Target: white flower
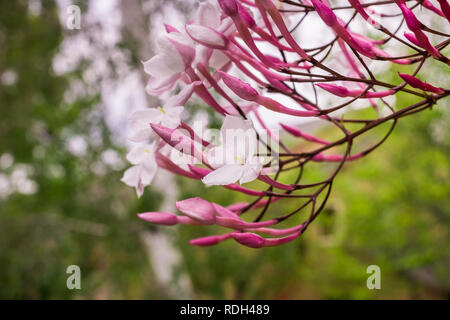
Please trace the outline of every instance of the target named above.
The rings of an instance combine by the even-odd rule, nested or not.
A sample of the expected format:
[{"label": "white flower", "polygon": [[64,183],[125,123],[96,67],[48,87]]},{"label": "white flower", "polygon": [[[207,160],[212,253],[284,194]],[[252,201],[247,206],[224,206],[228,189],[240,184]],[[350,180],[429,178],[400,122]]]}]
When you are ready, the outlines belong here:
[{"label": "white flower", "polygon": [[223,124],[221,130],[222,145],[214,148],[209,151],[207,155],[207,159],[210,165],[215,169],[201,180],[207,185],[227,185],[238,181],[242,184],[255,180],[259,175],[263,167],[264,158],[255,156],[257,145],[256,133],[252,126],[251,121],[232,116],[226,116]]},{"label": "white flower", "polygon": [[151,75],[145,90],[150,94],[158,95],[168,90],[170,90],[181,77],[184,72],[191,64],[195,57],[195,50],[191,41],[186,35],[179,32],[172,32],[162,37],[158,38],[157,43],[158,51],[159,53],[144,63],[144,68],[145,72]]},{"label": "white flower", "polygon": [[130,140],[136,142],[147,141],[153,136],[153,131],[150,126],[150,124],[160,124],[171,129],[175,129],[179,125],[180,121],[180,116],[184,108],[183,106],[163,106],[165,107],[152,108],[144,110],[140,110],[133,113],[130,118],[133,134],[129,138]]},{"label": "white flower", "polygon": [[183,106],[191,96],[194,88],[199,82],[195,82],[182,89],[178,94],[171,97],[167,100],[163,107],[144,109],[146,110],[138,110],[131,115],[129,119],[131,122],[132,133],[129,138],[132,142],[140,142],[147,141],[154,136],[153,131],[150,126],[150,124],[160,124],[171,129],[174,129],[178,127],[181,121],[181,113],[185,110]]},{"label": "white flower", "polygon": [[142,196],[144,189],[144,187],[150,185],[154,177],[157,170],[157,164],[155,158],[156,143],[150,145],[146,144],[142,144],[138,145],[131,150],[127,155],[127,159],[133,166],[126,170],[121,180],[123,182],[129,186],[135,187],[138,197]]},{"label": "white flower", "polygon": [[[211,40],[211,42],[219,45],[223,44],[222,39],[217,38],[217,35],[211,32],[207,32],[208,28],[215,30],[225,35],[229,35],[236,31],[232,20],[228,17],[221,19],[222,14],[220,8],[215,4],[204,2],[200,4],[193,24],[186,26],[194,33],[197,31],[206,31],[209,36],[217,40]],[[223,68],[226,64],[230,62],[229,58],[220,50],[211,50],[207,47],[201,45],[196,48],[197,51],[196,56],[197,62],[201,62],[217,70]],[[202,78],[202,75],[198,75]]]}]

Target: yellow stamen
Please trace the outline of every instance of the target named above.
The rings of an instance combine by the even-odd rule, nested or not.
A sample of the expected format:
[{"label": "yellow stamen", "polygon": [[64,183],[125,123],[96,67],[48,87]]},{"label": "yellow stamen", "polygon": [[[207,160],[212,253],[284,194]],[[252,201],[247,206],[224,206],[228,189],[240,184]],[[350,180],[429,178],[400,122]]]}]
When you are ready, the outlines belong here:
[{"label": "yellow stamen", "polygon": [[165,110],[161,107],[159,105],[158,109],[164,114],[166,114]]}]

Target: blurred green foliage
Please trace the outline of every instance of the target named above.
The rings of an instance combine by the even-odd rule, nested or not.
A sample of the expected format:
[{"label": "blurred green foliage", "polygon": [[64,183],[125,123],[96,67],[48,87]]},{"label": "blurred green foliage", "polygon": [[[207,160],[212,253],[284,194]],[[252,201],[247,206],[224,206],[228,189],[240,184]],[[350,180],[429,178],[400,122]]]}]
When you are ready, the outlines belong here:
[{"label": "blurred green foliage", "polygon": [[[98,94],[83,96],[70,103],[65,101],[64,96],[72,79],[82,80],[80,71],[64,75],[55,75],[52,70],[52,60],[58,49],[63,37],[56,6],[53,1],[42,1],[43,8],[40,16],[28,13],[28,1],[0,1],[0,74],[15,72],[17,81],[12,84],[0,84],[0,155],[13,155],[13,165],[1,169],[1,177],[16,177],[26,170],[29,179],[37,184],[36,193],[29,195],[16,191],[5,197],[0,197],[0,298],[117,298],[150,297],[154,296],[153,276],[139,238],[139,232],[148,228],[136,219],[136,212],[146,209],[156,209],[159,201],[155,193],[149,192],[137,202],[133,190],[124,187],[119,181],[121,173],[106,165],[103,171],[93,169],[103,164],[102,157],[105,151],[123,153],[123,147],[117,147],[112,142],[101,111]],[[81,292],[71,291],[66,288],[66,267],[75,263],[81,267],[83,279]],[[88,141],[84,156],[76,156],[65,147],[71,135],[81,135]],[[92,143],[87,139],[92,129],[99,133],[100,143]],[[14,189],[12,181],[9,189]]]},{"label": "blurred green foliage", "polygon": [[[20,298],[41,299],[116,298],[155,299],[168,297],[159,287],[140,237],[141,232],[156,229],[135,218],[135,212],[157,210],[162,196],[147,188],[143,198],[137,200],[133,191],[119,182],[121,171],[103,162],[104,151],[115,152],[123,157],[125,149],[112,141],[98,94],[87,94],[69,103],[63,98],[73,80],[83,81],[81,72],[89,63],[68,74],[57,75],[52,72],[52,60],[64,38],[55,4],[51,1],[42,1],[43,7],[40,16],[28,13],[27,1],[0,1],[0,75],[11,69],[18,75],[14,84],[0,84],[0,155],[13,155],[13,164],[1,168],[0,175],[11,177],[21,168],[28,172],[28,177],[38,185],[35,193],[27,194],[16,190],[0,199],[0,298]],[[396,130],[385,144],[365,159],[346,165],[336,181],[327,207],[301,239],[280,247],[256,250],[243,247],[230,240],[212,248],[199,248],[186,244],[191,238],[223,232],[220,228],[177,227],[174,239],[182,254],[183,263],[174,272],[175,278],[186,271],[192,281],[194,298],[242,299],[355,298],[450,298],[450,284],[448,272],[450,264],[449,228],[450,224],[450,148],[448,133],[448,98],[432,111],[426,111],[400,121]],[[244,196],[219,188],[207,188],[197,181],[177,177],[181,198],[200,196],[224,204],[249,200]],[[66,288],[66,267],[72,264],[80,265],[82,272],[82,289],[71,291]],[[366,267],[373,264],[381,266],[381,290],[368,290],[366,286]],[[84,156],[75,155],[66,149],[67,139],[77,135],[85,137],[88,143]],[[272,215],[291,210],[295,204],[287,201],[271,206]],[[101,143],[89,141],[89,133],[93,130],[100,132]],[[309,173],[312,177],[323,174],[318,168]],[[101,164],[104,170],[95,170]]]}]

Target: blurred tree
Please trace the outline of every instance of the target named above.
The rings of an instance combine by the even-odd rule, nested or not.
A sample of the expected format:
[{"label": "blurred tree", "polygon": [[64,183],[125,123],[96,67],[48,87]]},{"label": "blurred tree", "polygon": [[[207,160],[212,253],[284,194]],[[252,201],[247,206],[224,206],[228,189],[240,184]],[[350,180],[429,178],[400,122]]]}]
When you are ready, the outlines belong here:
[{"label": "blurred tree", "polygon": [[[54,1],[42,1],[39,13],[31,10],[28,1],[0,1],[0,43],[2,47],[0,54],[0,155],[1,159],[0,190],[0,298],[124,298],[157,296],[144,248],[135,233],[145,228],[136,218],[135,213],[141,210],[144,202],[146,209],[156,209],[159,201],[155,193],[149,192],[137,202],[133,191],[123,187],[119,181],[121,176],[123,148],[116,146],[104,121],[105,111],[100,104],[99,88],[88,87],[83,73],[94,61],[83,61],[72,72],[58,75],[52,70],[53,59],[63,41],[63,33]],[[66,288],[66,267],[72,264],[80,265],[82,272],[82,289],[71,291]],[[81,92],[73,95],[74,83]]]}]

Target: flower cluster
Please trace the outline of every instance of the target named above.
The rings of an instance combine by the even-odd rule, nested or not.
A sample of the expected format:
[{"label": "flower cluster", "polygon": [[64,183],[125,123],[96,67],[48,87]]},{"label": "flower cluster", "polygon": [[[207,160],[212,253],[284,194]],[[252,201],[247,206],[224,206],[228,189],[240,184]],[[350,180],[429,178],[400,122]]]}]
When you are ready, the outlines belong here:
[{"label": "flower cluster", "polygon": [[[298,238],[323,209],[329,196],[334,179],[346,162],[356,160],[370,153],[385,141],[401,118],[432,107],[439,100],[447,96],[450,91],[421,80],[420,72],[426,63],[434,59],[445,69],[450,63],[442,51],[450,42],[449,35],[426,25],[419,20],[423,8],[445,28],[449,26],[450,7],[447,1],[411,0],[375,1],[350,0],[339,3],[326,0],[219,0],[200,3],[196,15],[180,30],[165,24],[165,34],[158,39],[158,54],[144,63],[144,69],[151,76],[145,90],[152,95],[171,95],[162,107],[140,110],[130,116],[132,131],[130,139],[138,144],[126,155],[132,166],[125,173],[121,181],[136,188],[139,197],[150,183],[158,167],[187,178],[200,180],[208,186],[220,186],[247,195],[252,201],[225,206],[197,197],[176,202],[176,207],[180,214],[169,212],[148,212],[139,214],[140,219],[163,225],[188,224],[198,226],[217,225],[229,230],[224,234],[190,240],[193,245],[208,246],[232,239],[243,245],[254,248],[280,245]],[[183,121],[182,116],[187,101],[194,96],[198,97],[224,121],[216,139]],[[376,65],[411,65],[412,74],[401,73],[391,82],[381,81]],[[334,138],[319,138],[297,125],[306,121],[328,124]],[[310,46],[298,37],[300,29],[315,34],[314,25],[326,28],[331,37],[316,35],[321,45]],[[317,181],[305,180],[303,173],[311,163],[327,166],[328,178]],[[296,202],[296,209],[286,213],[270,212],[269,205],[280,200]],[[362,135],[383,124],[389,124],[385,134],[376,141],[359,139]],[[356,116],[347,112],[356,103],[373,109],[371,118]],[[398,93],[411,95],[417,102],[405,107],[393,106]],[[268,118],[261,113],[277,115],[283,136],[266,123]],[[286,137],[300,140],[301,148],[291,147],[284,141]],[[243,218],[252,210],[260,210],[252,222]],[[258,188],[242,185],[256,180]],[[292,182],[283,178],[286,171],[298,173],[288,175]]]}]

